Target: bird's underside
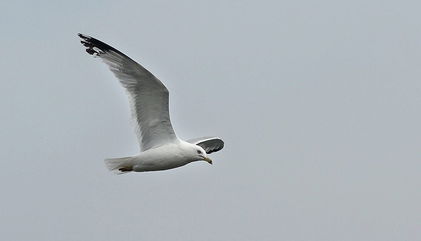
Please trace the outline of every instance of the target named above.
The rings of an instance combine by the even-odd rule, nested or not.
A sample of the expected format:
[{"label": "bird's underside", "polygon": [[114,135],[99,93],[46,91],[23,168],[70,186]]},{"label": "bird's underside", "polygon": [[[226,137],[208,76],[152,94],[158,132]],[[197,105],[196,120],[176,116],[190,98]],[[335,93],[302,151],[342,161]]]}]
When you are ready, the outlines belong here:
[{"label": "bird's underside", "polygon": [[[196,138],[186,142],[182,141],[176,136],[171,123],[169,113],[169,92],[162,82],[151,73],[139,64],[118,50],[105,43],[87,35],[78,34],[81,39],[81,43],[86,47],[86,52],[91,55],[101,58],[104,62],[119,80],[122,85],[127,91],[133,119],[135,120],[136,130],[142,154],[155,153],[162,154],[153,150],[162,147],[168,147],[172,145],[183,145],[183,153],[173,153],[182,156],[188,152],[190,156],[186,156],[185,159],[193,159],[193,149],[197,149],[195,155],[199,155],[198,151],[204,152],[201,157],[206,161],[206,154],[218,151],[223,148],[224,143],[220,138],[214,137]],[[136,171],[136,165],[128,165],[128,160],[131,160],[135,157],[126,157],[128,158],[106,159],[107,166],[111,169],[125,172]],[[174,149],[163,149],[160,151],[174,151],[181,148],[178,146]],[[163,165],[173,165],[169,160],[165,160]],[[153,162],[148,163],[154,165],[160,160]],[[123,162],[127,165],[116,165]],[[107,160],[113,160],[111,165]]]}]

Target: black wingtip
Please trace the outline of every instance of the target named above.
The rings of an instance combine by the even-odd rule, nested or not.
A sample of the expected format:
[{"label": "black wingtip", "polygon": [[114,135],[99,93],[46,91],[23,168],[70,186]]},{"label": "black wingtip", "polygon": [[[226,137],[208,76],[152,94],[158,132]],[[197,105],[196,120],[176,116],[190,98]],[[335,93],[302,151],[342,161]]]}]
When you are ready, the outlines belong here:
[{"label": "black wingtip", "polygon": [[91,36],[90,38],[90,36],[79,33],[78,34],[78,35],[81,39],[86,40],[88,40],[92,38]]},{"label": "black wingtip", "polygon": [[86,51],[88,54],[96,56],[99,56],[100,54],[110,50],[110,49],[114,49],[112,47],[88,35],[83,35],[85,34],[78,33],[78,35],[82,40],[80,41],[82,45],[83,45],[87,48]]},{"label": "black wingtip", "polygon": [[90,54],[90,55],[94,55],[98,56],[109,51],[112,51],[122,55],[124,55],[119,51],[105,43],[88,35],[83,35],[85,34],[78,33],[78,36],[82,39],[81,42],[86,48],[86,52]]},{"label": "black wingtip", "polygon": [[92,40],[96,40],[95,39],[87,35],[86,35],[79,33],[78,32],[78,36],[83,40],[80,41],[82,45],[84,45],[86,48],[86,52],[91,55],[98,55],[100,54],[100,50],[99,52],[97,47],[97,49],[93,49],[96,47],[92,41]]}]

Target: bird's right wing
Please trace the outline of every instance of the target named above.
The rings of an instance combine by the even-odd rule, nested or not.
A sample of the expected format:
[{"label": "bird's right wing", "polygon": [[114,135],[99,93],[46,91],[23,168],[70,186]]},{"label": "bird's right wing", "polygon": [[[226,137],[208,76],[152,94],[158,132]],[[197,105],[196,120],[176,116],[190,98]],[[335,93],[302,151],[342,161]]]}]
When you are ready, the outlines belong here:
[{"label": "bird's right wing", "polygon": [[116,49],[92,37],[81,34],[77,35],[82,39],[81,43],[87,48],[86,52],[92,55],[100,57],[104,61],[119,80],[128,93],[133,117],[137,124],[136,128],[141,150],[145,150],[178,140],[171,124],[169,114],[169,92],[162,82],[147,70],[139,64],[131,59],[127,56]]},{"label": "bird's right wing", "polygon": [[216,152],[220,150],[224,147],[224,143],[223,140],[217,137],[200,137],[202,138],[197,138],[188,140],[189,143],[197,145],[201,147],[205,150],[207,154],[209,154],[213,152]]}]

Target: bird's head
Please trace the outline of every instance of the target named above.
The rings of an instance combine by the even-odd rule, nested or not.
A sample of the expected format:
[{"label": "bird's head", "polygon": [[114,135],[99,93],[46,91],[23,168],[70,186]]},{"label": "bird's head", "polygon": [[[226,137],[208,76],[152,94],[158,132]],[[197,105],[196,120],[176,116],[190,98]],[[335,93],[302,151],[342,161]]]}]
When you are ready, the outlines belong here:
[{"label": "bird's head", "polygon": [[195,157],[197,157],[197,160],[203,160],[209,163],[210,164],[212,164],[212,160],[208,157],[207,158],[207,154],[206,152],[202,147],[195,145],[194,151],[195,153]]}]

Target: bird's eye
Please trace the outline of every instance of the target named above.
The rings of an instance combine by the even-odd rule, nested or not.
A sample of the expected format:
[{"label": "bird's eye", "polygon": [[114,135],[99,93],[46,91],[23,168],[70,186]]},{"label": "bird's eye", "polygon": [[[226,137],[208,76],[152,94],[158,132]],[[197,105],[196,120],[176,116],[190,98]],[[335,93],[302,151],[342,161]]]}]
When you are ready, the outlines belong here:
[{"label": "bird's eye", "polygon": [[197,150],[198,155],[199,154],[201,154],[203,153],[199,150]]}]

